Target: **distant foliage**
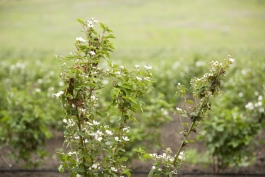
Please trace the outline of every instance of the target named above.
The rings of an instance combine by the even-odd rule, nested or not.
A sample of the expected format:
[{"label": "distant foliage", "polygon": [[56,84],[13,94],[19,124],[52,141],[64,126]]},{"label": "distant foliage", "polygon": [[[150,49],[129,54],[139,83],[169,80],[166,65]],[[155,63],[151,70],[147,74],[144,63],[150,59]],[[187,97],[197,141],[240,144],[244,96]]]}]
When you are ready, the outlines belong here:
[{"label": "distant foliage", "polygon": [[[52,136],[50,129],[52,127],[59,127],[60,119],[62,120],[62,112],[59,104],[54,104],[53,98],[54,90],[59,87],[58,79],[55,78],[55,73],[51,71],[47,72],[46,68],[42,67],[37,70],[32,70],[31,66],[27,63],[18,62],[12,65],[3,62],[1,66],[0,77],[1,77],[0,88],[1,92],[0,99],[1,106],[0,107],[0,148],[7,146],[11,149],[10,156],[17,164],[21,160],[26,168],[30,168],[38,166],[41,164],[41,159],[47,155],[47,153],[44,149],[45,141]],[[42,62],[38,61],[39,68]]]},{"label": "distant foliage", "polygon": [[[202,127],[203,129],[200,138],[206,145],[208,153],[212,156],[213,171],[222,171],[229,167],[233,166],[237,167],[249,165],[254,159],[254,155],[253,153],[258,141],[255,136],[260,133],[265,126],[265,115],[264,84],[259,82],[265,78],[261,73],[265,66],[264,64],[248,63],[248,65],[241,68],[235,65],[228,77],[228,81],[224,83],[224,86],[227,90],[222,96],[215,100],[215,105],[210,113],[210,119],[203,122]],[[256,67],[256,71],[249,70]]]}]

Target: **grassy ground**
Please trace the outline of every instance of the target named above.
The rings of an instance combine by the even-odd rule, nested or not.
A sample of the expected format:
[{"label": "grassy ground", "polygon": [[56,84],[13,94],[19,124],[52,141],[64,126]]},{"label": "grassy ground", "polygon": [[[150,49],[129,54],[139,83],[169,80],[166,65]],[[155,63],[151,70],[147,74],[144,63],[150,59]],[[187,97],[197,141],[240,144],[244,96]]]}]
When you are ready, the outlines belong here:
[{"label": "grassy ground", "polygon": [[44,56],[51,57],[57,54],[66,54],[74,49],[73,43],[76,36],[84,36],[80,31],[81,28],[76,19],[78,18],[87,19],[93,17],[104,23],[107,23],[113,30],[116,37],[114,41],[117,51],[113,54],[116,59],[143,60],[152,62],[163,59],[178,59],[180,56],[189,58],[198,52],[208,58],[215,57],[222,58],[231,53],[236,58],[242,58],[246,52],[261,52],[265,47],[265,2],[261,0],[236,0],[232,1],[226,0],[219,1],[213,0],[180,1],[170,0],[161,1],[157,0],[147,1],[138,0],[132,1],[114,0],[110,1],[106,0],[79,0],[75,1],[69,0],[49,0],[45,1],[27,0],[20,1],[10,0],[0,0],[0,39],[2,43],[0,50],[2,54],[1,60],[11,55],[16,58],[33,58],[39,56],[47,58]]}]

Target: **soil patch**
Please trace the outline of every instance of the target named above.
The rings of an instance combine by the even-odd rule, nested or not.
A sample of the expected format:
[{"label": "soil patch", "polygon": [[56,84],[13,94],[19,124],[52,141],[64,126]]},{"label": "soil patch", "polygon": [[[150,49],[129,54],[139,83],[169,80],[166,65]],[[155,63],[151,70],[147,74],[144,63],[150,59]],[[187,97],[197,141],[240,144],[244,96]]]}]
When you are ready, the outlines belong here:
[{"label": "soil patch", "polygon": [[[17,169],[21,169],[21,164],[15,164],[8,158],[8,154],[11,150],[7,147],[0,150],[0,177],[69,177],[69,173],[60,173],[56,171],[58,166],[59,166],[60,162],[55,152],[62,148],[63,142],[63,134],[60,132],[54,132],[54,137],[46,142],[48,143],[45,148],[51,155],[46,157],[45,158],[41,167],[36,169],[37,171],[27,171],[15,170]],[[213,174],[211,167],[204,167],[201,165],[195,165],[187,164],[183,165],[177,176],[193,177],[196,176],[210,177],[223,176],[231,177],[238,176],[265,176],[265,149],[263,145],[258,145],[255,150],[256,161],[251,165],[247,167],[243,167],[238,170],[234,168],[230,168],[226,170],[224,174]],[[177,132],[182,128],[180,122],[177,117],[171,122],[164,126],[162,131],[162,135],[164,147],[169,147],[175,152],[179,147],[182,136]],[[135,165],[135,168],[132,175],[134,177],[146,177],[151,165],[150,163],[137,162]],[[188,146],[191,148],[196,148],[198,152],[202,152],[206,149],[203,144],[199,142],[196,142]],[[256,138],[265,140],[265,133],[263,132]],[[195,140],[196,135],[192,135]]]}]

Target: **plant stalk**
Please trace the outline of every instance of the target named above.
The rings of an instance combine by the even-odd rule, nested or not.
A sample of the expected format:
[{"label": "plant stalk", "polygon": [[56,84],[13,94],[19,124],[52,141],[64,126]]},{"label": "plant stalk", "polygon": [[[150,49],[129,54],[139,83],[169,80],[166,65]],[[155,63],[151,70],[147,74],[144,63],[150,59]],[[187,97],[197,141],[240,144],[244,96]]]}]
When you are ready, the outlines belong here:
[{"label": "plant stalk", "polygon": [[173,163],[174,166],[182,149],[185,145],[185,139],[186,141],[191,132],[194,126],[196,121],[193,121],[185,137],[182,142],[181,146],[179,148],[175,156]]}]

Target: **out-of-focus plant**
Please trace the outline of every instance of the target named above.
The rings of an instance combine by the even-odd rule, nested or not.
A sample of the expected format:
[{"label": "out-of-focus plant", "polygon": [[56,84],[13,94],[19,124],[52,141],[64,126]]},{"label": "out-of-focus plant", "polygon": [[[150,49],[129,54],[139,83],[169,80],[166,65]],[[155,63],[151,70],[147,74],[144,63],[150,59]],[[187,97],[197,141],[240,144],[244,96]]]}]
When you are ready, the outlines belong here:
[{"label": "out-of-focus plant", "polygon": [[[162,61],[156,66],[154,66],[153,75],[155,81],[153,85],[155,92],[159,92],[163,94],[165,98],[165,102],[166,101],[171,104],[176,104],[176,100],[179,98],[173,97],[171,96],[175,94],[176,87],[180,81],[183,85],[189,85],[190,79],[196,76],[201,75],[205,72],[205,68],[206,62],[202,60],[201,56],[199,55],[194,55],[191,61],[187,61],[183,58],[181,58],[176,61],[172,63],[171,61],[169,62]],[[188,94],[192,94],[189,89],[188,91],[187,89]],[[181,64],[185,62],[185,66]]]},{"label": "out-of-focus plant", "polygon": [[265,114],[264,113],[264,104],[263,96],[259,94],[257,101],[252,102],[248,102],[245,106],[246,111],[242,111],[236,107],[232,109],[228,109],[224,107],[221,109],[214,106],[211,116],[211,121],[205,121],[203,124],[203,130],[201,133],[200,140],[204,142],[206,145],[208,153],[212,156],[212,163],[214,171],[224,170],[230,166],[234,166],[239,167],[251,163],[253,160],[253,145],[256,135],[261,132],[262,127],[264,127]]},{"label": "out-of-focus plant", "polygon": [[[52,136],[50,129],[52,127],[60,127],[60,121],[62,126],[62,116],[63,116],[61,108],[59,104],[54,103],[53,98],[54,98],[53,94],[59,87],[59,82],[54,73],[48,65],[44,67],[42,62],[36,60],[36,65],[32,63],[22,62],[17,62],[12,64],[6,61],[1,63],[0,78],[0,104],[0,148],[6,146],[10,147],[10,157],[17,162],[21,160],[24,161],[23,166],[30,168],[41,164],[41,159],[48,154],[44,150],[45,141]],[[39,69],[33,70],[32,65]]]},{"label": "out-of-focus plant", "polygon": [[[7,92],[6,97],[5,108],[0,111],[0,138],[1,146],[8,146],[12,149],[10,154],[11,158],[17,162],[21,160],[25,161],[25,167],[30,168],[39,165],[39,161],[32,155],[35,154],[39,157],[42,158],[47,154],[43,148],[46,139],[51,137],[51,133],[48,129],[48,125],[51,120],[50,118],[46,116],[40,106],[45,104],[45,99],[42,98],[38,92],[28,93],[14,89]],[[28,96],[29,93],[31,96]]]},{"label": "out-of-focus plant", "polygon": [[[210,115],[212,121],[205,121],[202,126],[203,130],[199,139],[206,144],[208,154],[212,157],[212,161],[213,171],[224,171],[227,167],[232,166],[238,167],[250,164],[254,159],[253,149],[256,141],[255,136],[261,132],[262,128],[264,128],[265,117],[264,112],[264,85],[259,82],[265,79],[261,73],[264,68],[264,65],[260,64],[254,68],[258,69],[254,72],[247,68],[242,69],[235,67],[232,70],[233,76],[228,76],[229,80],[223,85],[229,90],[216,100],[215,100],[218,106],[213,106],[213,109]],[[253,63],[249,63],[249,67],[253,66]]]}]

